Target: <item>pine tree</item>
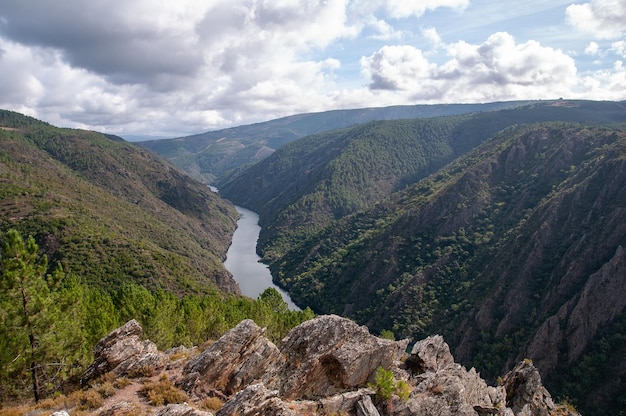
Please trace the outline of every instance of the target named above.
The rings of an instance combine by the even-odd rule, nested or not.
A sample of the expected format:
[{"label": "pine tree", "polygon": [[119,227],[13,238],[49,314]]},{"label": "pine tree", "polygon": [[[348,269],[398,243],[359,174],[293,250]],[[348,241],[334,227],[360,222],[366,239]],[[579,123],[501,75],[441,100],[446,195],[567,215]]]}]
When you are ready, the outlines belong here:
[{"label": "pine tree", "polygon": [[38,401],[43,398],[49,388],[53,388],[70,373],[72,368],[79,368],[81,359],[85,357],[84,333],[82,322],[84,314],[81,308],[82,286],[72,279],[67,279],[61,267],[57,267],[52,274],[47,274],[48,263],[46,255],[40,256],[37,244],[31,235],[25,242],[16,230],[9,230],[2,253],[2,271],[0,283],[0,335],[3,339],[0,355],[0,379],[5,386],[4,394],[18,395],[27,386],[19,385],[20,381],[30,378],[34,400]]}]

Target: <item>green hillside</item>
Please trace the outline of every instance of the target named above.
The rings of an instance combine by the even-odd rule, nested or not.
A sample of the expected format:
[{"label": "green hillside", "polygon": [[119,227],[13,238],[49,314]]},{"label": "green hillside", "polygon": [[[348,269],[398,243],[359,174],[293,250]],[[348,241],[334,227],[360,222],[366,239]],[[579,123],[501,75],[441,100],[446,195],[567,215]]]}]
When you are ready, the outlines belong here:
[{"label": "green hillside", "polygon": [[376,120],[389,120],[445,116],[475,112],[512,108],[529,103],[529,101],[513,101],[479,104],[449,104],[402,106],[340,110],[295,115],[265,122],[208,132],[174,139],[145,141],[140,143],[181,168],[189,175],[207,183],[223,182],[225,176],[238,173],[241,168],[260,161],[285,144],[306,136]]},{"label": "green hillside", "polygon": [[[626,393],[617,380],[624,376],[625,340],[623,327],[626,311],[623,296],[626,259],[623,248],[626,243],[626,133],[622,130],[555,125],[515,128],[486,144],[478,151],[400,193],[375,208],[346,218],[288,252],[271,267],[279,282],[288,288],[294,299],[319,311],[350,316],[376,331],[391,330],[399,337],[419,338],[441,332],[464,362],[477,368],[491,378],[524,357],[531,357],[556,393],[573,398],[583,409],[618,408]],[[612,395],[605,391],[601,396],[608,402],[598,403],[597,393],[612,385]],[[584,295],[594,289],[592,300]],[[579,328],[581,317],[586,327]],[[554,325],[561,330],[555,336]]]},{"label": "green hillside", "polygon": [[131,281],[152,289],[159,287],[179,293],[200,293],[217,288],[231,292],[238,290],[222,263],[234,229],[237,213],[231,205],[216,196],[203,185],[189,178],[157,157],[118,138],[111,138],[95,132],[57,128],[13,112],[1,111],[0,119],[0,232],[14,227],[24,235],[33,235],[49,258],[51,266],[61,263],[64,269],[85,277],[90,285],[109,289]]},{"label": "green hillside", "polygon": [[220,194],[238,205],[250,208],[259,213],[262,230],[258,250],[268,260],[279,258],[288,249],[346,215],[364,209],[390,194],[436,171],[450,161],[474,148],[500,130],[513,125],[555,120],[603,123],[624,120],[624,107],[618,103],[556,101],[539,103],[513,109],[438,118],[372,122],[347,129],[328,132],[298,140],[282,147],[270,157],[254,165],[233,180],[220,184]]}]

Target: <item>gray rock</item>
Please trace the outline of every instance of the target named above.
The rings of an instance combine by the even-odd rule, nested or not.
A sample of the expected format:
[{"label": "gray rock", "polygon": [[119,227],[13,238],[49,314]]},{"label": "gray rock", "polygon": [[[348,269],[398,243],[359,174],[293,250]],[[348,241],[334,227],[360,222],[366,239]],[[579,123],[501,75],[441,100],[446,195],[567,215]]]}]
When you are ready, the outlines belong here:
[{"label": "gray rock", "polygon": [[375,394],[374,390],[369,388],[359,389],[360,390],[346,392],[325,398],[319,399],[319,407],[322,414],[348,414],[354,411],[357,404],[362,398],[363,396]]},{"label": "gray rock", "polygon": [[408,340],[396,342],[379,338],[371,335],[366,327],[358,325],[351,320],[332,315],[326,315],[308,321],[293,329],[282,341],[280,345],[281,358],[277,365],[262,379],[269,388],[278,390],[284,399],[314,399],[331,396],[343,392],[365,387],[368,381],[372,381],[373,375],[378,367],[390,368],[405,355]]},{"label": "gray rock", "polygon": [[416,343],[413,348],[410,356],[406,361],[406,367],[414,374],[419,374],[425,372],[436,372],[454,364],[454,359],[451,353],[448,345],[444,341],[441,335],[428,336],[427,338]]},{"label": "gray rock", "polygon": [[190,394],[200,398],[208,396],[209,393],[223,397],[229,396],[244,388],[262,377],[280,356],[278,348],[268,339],[263,335],[265,331],[248,318],[238,324],[202,353],[189,361],[183,370],[184,378],[176,384]]},{"label": "gray rock", "polygon": [[209,412],[201,411],[193,408],[186,403],[184,404],[170,404],[165,407],[158,412],[155,416],[213,416],[213,414]]},{"label": "gray rock", "polygon": [[142,328],[137,321],[131,320],[121,327],[113,331],[99,341],[93,350],[94,362],[90,365],[81,378],[81,382],[84,386],[91,380],[111,371],[120,376],[128,375],[135,371],[141,371],[145,369],[154,372],[164,367],[165,359],[152,341],[141,341]]},{"label": "gray rock", "polygon": [[390,414],[407,416],[416,414],[441,415],[476,415],[480,410],[483,414],[496,413],[505,407],[505,389],[488,386],[485,382],[473,368],[468,371],[459,364],[453,364],[445,367],[436,372],[427,372],[415,378],[413,390],[408,401],[404,403],[397,398],[393,398]]},{"label": "gray rock", "polygon": [[356,412],[357,416],[380,416],[378,409],[374,405],[372,401],[370,396],[365,395],[357,402],[356,407]]},{"label": "gray rock", "polygon": [[255,415],[278,416],[297,416],[296,412],[288,408],[278,395],[278,391],[268,389],[262,384],[253,384],[238,393],[221,408],[216,414],[216,416],[242,416]]},{"label": "gray rock", "polygon": [[506,390],[507,403],[507,407],[510,407],[516,416],[548,416],[554,413],[556,407],[549,393],[542,384],[541,377],[539,373],[530,360],[524,360],[503,377],[503,384]]},{"label": "gray rock", "polygon": [[140,413],[140,409],[133,403],[127,401],[123,401],[118,403],[114,404],[110,407],[98,413],[98,416],[128,416],[135,415]]},{"label": "gray rock", "polygon": [[70,416],[68,412],[64,411],[56,411],[49,416]]},{"label": "gray rock", "polygon": [[[341,414],[356,416],[380,416],[379,409],[386,415],[403,416],[421,415],[448,416],[548,416],[562,410],[555,405],[543,385],[538,371],[528,359],[522,362],[503,378],[503,387],[489,387],[473,368],[469,370],[455,363],[448,346],[441,336],[431,336],[417,343],[408,357],[405,352],[408,341],[388,341],[371,335],[367,328],[347,319],[331,315],[318,317],[293,329],[277,347],[264,336],[264,330],[250,320],[244,320],[198,356],[182,346],[160,354],[153,343],[141,340],[141,328],[136,321],[131,321],[103,338],[94,349],[95,361],[82,379],[87,381],[111,370],[120,376],[146,366],[152,373],[164,368],[180,376],[175,384],[197,399],[213,396],[221,398],[225,403],[215,416],[250,416],[257,415],[280,416]],[[368,386],[379,366],[391,370],[395,378],[409,384],[410,396],[405,402],[395,394],[383,404],[378,397],[375,407],[372,400],[375,390]],[[200,411],[186,404],[164,406],[157,416],[208,416],[212,413]],[[102,416],[124,415],[138,411],[132,403],[120,402],[101,412]],[[68,416],[64,412],[54,416]]]}]

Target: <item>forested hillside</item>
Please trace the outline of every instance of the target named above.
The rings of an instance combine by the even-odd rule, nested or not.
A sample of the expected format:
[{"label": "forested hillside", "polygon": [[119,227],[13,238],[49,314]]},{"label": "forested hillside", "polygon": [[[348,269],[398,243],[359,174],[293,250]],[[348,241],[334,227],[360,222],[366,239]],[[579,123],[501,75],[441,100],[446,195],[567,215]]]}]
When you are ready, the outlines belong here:
[{"label": "forested hillside", "polygon": [[181,168],[189,175],[207,183],[222,182],[227,175],[238,173],[242,167],[258,162],[288,142],[310,135],[330,130],[342,128],[375,120],[388,120],[444,116],[517,107],[529,103],[529,101],[512,101],[480,104],[453,104],[398,106],[329,111],[318,113],[300,114],[260,123],[242,126],[173,139],[144,141],[140,143]]},{"label": "forested hillside", "polygon": [[15,227],[22,235],[34,235],[53,265],[60,262],[65,269],[81,275],[91,284],[105,288],[131,281],[150,288],[163,287],[179,293],[201,292],[209,287],[234,292],[239,291],[222,263],[234,229],[237,214],[233,207],[206,188],[148,152],[124,141],[93,132],[57,128],[15,113],[1,111],[0,116],[0,168],[2,185],[0,197],[0,232]]},{"label": "forested hillside", "polygon": [[[293,142],[252,168],[233,183],[223,187],[223,195],[259,211],[267,232],[259,249],[270,261],[274,278],[289,291],[296,302],[313,306],[316,311],[351,317],[377,331],[392,331],[398,337],[419,338],[441,332],[465,364],[474,366],[489,378],[508,370],[515,361],[527,357],[533,359],[554,392],[594,414],[609,414],[626,406],[626,393],[623,382],[626,352],[624,331],[626,258],[623,248],[626,243],[626,134],[622,128],[626,119],[625,103],[565,102],[546,103],[495,113],[431,120],[376,123]],[[348,209],[337,211],[336,200]],[[429,134],[419,135],[429,125]]]},{"label": "forested hillside", "polygon": [[372,122],[347,129],[333,131],[305,138],[285,145],[270,157],[251,167],[233,180],[220,185],[221,195],[242,206],[251,208],[260,214],[260,221],[263,227],[258,248],[260,254],[268,260],[280,258],[286,250],[346,215],[368,207],[390,194],[436,171],[447,163],[472,149],[503,128],[514,125],[546,121],[574,121],[594,123],[605,123],[625,119],[623,106],[617,103],[556,101],[539,103],[513,109],[439,118]]}]

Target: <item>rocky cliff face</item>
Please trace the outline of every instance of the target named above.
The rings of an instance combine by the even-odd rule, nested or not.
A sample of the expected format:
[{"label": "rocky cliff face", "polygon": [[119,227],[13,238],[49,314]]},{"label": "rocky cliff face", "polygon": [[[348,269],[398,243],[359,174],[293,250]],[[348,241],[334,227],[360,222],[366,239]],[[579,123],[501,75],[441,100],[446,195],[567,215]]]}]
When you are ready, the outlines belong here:
[{"label": "rocky cliff face", "polygon": [[384,340],[371,335],[368,329],[344,318],[329,315],[318,317],[295,328],[276,346],[263,335],[264,330],[250,320],[245,320],[203,351],[180,348],[166,352],[158,352],[151,342],[141,340],[141,328],[136,321],[131,321],[103,338],[94,350],[95,360],[81,380],[86,385],[103,374],[112,372],[117,377],[135,380],[140,373],[144,382],[150,378],[171,379],[185,402],[148,408],[144,400],[138,396],[116,400],[115,396],[93,413],[101,415],[122,415],[140,409],[142,414],[175,415],[213,415],[198,407],[211,398],[219,398],[224,403],[216,412],[216,416],[277,415],[353,415],[364,416],[387,415],[477,415],[525,416],[576,415],[554,404],[548,391],[543,387],[539,373],[529,360],[524,360],[503,378],[500,386],[489,386],[473,368],[469,370],[454,362],[448,346],[441,336],[433,336],[417,342],[407,354],[408,340],[396,341]]}]

